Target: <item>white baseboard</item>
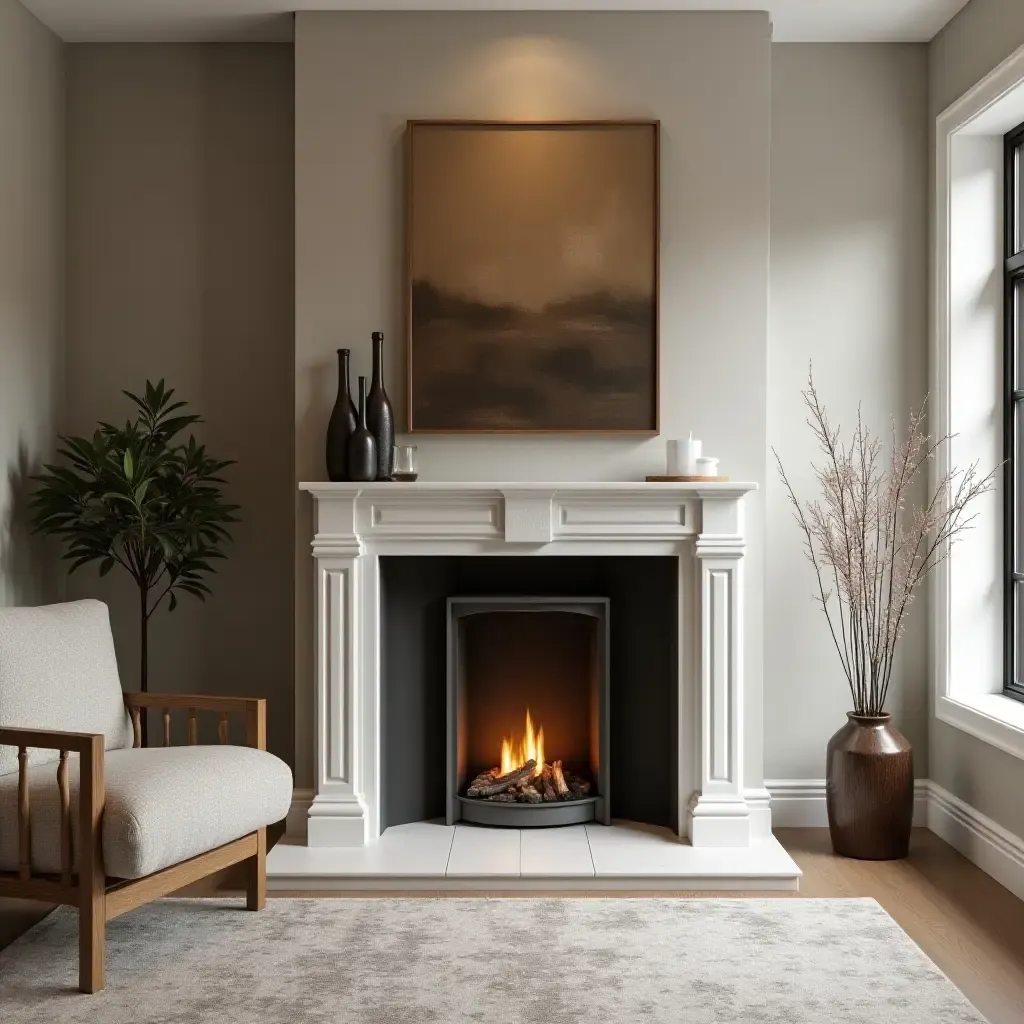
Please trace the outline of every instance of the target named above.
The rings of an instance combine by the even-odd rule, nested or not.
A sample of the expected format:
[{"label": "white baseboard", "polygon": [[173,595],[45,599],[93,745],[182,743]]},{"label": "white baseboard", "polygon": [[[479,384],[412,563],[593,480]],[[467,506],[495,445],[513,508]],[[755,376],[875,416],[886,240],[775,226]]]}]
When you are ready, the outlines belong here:
[{"label": "white baseboard", "polygon": [[[770,780],[764,784],[770,796],[771,827],[828,827],[825,803],[825,780]],[[304,837],[307,833],[308,813],[314,795],[312,789],[295,789],[293,795],[293,801],[287,817],[287,835]],[[928,825],[927,804],[928,780],[918,779],[915,784],[914,824],[923,827]]]},{"label": "white baseboard", "polygon": [[[771,827],[827,827],[828,823],[826,807],[824,778],[803,780],[769,780],[764,783],[771,796]],[[914,825],[923,827],[928,825],[928,803],[929,781],[918,778],[915,782]]]},{"label": "white baseboard", "polygon": [[1024,900],[1024,841],[937,784],[929,783],[928,827],[935,833],[1018,897]]}]

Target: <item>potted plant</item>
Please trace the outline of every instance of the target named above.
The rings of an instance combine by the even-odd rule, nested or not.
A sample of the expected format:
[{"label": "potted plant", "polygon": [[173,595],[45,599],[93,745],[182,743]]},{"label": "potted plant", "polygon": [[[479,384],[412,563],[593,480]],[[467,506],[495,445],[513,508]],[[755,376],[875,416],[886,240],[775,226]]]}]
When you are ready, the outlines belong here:
[{"label": "potted plant", "polygon": [[925,408],[911,414],[904,440],[897,440],[895,420],[889,453],[864,424],[860,412],[849,442],[841,440],[840,430],[832,424],[809,375],[807,389],[802,392],[810,427],[823,457],[820,464],[811,464],[820,494],[815,500],[799,501],[775,451],[778,469],[804,539],[804,549],[817,575],[817,601],[822,606],[854,704],[847,721],[827,744],[826,801],[833,850],[846,856],[870,860],[904,858],[908,852],[913,810],[913,768],[911,747],[885,710],[896,648],[914,594],[931,570],[948,556],[950,545],[974,518],[967,511],[975,499],[991,488],[995,472],[981,478],[976,463],[963,471],[951,470],[935,483],[922,506],[908,504],[908,497],[926,466],[949,436],[934,440],[924,431]]},{"label": "potted plant", "polygon": [[199,416],[181,413],[186,403],[172,400],[174,392],[161,381],[156,386],[147,381],[143,398],[123,391],[137,409],[136,418],[120,427],[101,422],[91,438],[61,436],[63,465],[46,465],[30,503],[34,529],[60,538],[68,547],[63,557],[71,561],[70,573],[89,562],[99,562],[100,577],[119,565],[130,574],[138,587],[140,639],[140,689],[148,690],[148,623],[165,599],[172,612],[182,592],[204,600],[210,590],[202,577],[214,571],[213,560],[224,557],[221,548],[229,539],[228,524],[236,522],[237,506],[225,502],[219,485],[224,482],[219,475],[231,462],[212,459],[191,434],[186,441],[178,439],[182,431],[200,421]]}]

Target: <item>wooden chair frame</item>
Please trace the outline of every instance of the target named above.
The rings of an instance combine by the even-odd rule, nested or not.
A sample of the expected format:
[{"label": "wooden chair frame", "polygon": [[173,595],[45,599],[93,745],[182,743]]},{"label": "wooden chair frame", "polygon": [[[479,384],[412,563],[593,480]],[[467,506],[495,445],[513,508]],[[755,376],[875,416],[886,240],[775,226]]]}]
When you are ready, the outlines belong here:
[{"label": "wooden chair frame", "polygon": [[[18,837],[19,869],[16,873],[0,872],[0,897],[13,897],[79,907],[79,989],[89,994],[102,990],[105,983],[105,922],[231,865],[246,861],[247,909],[261,911],[266,903],[266,831],[265,827],[212,850],[139,879],[125,880],[107,878],[103,867],[102,818],[105,803],[104,738],[102,734],[0,727],[0,745],[16,746],[19,752]],[[187,710],[189,745],[198,744],[198,712],[219,712],[219,743],[227,743],[229,714],[244,715],[247,747],[266,750],[266,700],[258,699],[172,694],[126,693],[123,697],[133,725],[134,747],[142,747],[141,713],[149,708],[163,711],[163,746],[170,746],[171,710]],[[33,875],[31,864],[31,811],[29,799],[28,748],[59,750],[56,779],[61,805],[61,875]],[[67,765],[69,752],[80,756],[78,872],[73,871],[71,812]]]}]

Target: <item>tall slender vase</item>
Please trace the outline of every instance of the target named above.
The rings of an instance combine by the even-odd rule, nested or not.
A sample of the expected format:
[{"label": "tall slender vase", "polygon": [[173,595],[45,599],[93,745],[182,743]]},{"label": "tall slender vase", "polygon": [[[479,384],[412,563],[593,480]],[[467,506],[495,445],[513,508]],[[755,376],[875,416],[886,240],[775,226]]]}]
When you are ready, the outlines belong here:
[{"label": "tall slender vase", "polygon": [[348,465],[349,479],[362,482],[375,480],[378,466],[376,443],[367,423],[367,415],[366,376],[359,376],[358,425],[348,441]]},{"label": "tall slender vase", "polygon": [[349,373],[350,349],[338,349],[338,388],[336,401],[328,425],[326,441],[326,459],[328,479],[332,481],[345,481],[350,479],[348,464],[349,441],[357,426],[357,412],[351,397]]},{"label": "tall slender vase", "polygon": [[394,442],[394,415],[392,407],[383,385],[383,332],[372,332],[373,350],[373,365],[371,386],[367,401],[367,424],[375,439],[377,450],[377,480],[390,480],[392,476],[392,466]]},{"label": "tall slender vase", "polygon": [[829,826],[833,848],[839,855],[866,860],[902,859],[908,855],[913,813],[914,793],[913,759],[911,745],[893,725],[889,714],[861,715],[849,712],[847,722],[828,742],[826,768],[826,797]]}]

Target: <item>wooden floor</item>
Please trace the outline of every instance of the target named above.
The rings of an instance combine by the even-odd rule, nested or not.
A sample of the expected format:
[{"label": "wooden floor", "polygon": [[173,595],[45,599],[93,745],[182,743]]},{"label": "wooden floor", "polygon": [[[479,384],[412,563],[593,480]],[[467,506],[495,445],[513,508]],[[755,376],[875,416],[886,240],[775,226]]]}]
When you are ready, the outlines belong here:
[{"label": "wooden floor", "polygon": [[[776,835],[805,872],[799,894],[777,894],[779,898],[868,896],[875,898],[993,1024],[1020,1024],[1024,1019],[1024,904],[928,830],[916,829],[909,859],[895,862],[860,862],[833,856],[826,829],[777,829]],[[0,949],[44,915],[47,909],[20,901],[0,900]],[[238,878],[222,874],[213,885],[209,881],[186,891],[190,895],[208,895],[233,891]],[[483,894],[417,892],[404,895],[420,897],[442,895],[499,895],[494,893]],[[663,893],[684,897],[712,897],[723,894],[694,893]],[[343,898],[368,894],[312,894]],[[577,897],[589,895],[577,892],[563,895]]]}]

